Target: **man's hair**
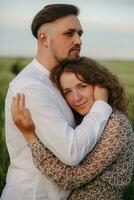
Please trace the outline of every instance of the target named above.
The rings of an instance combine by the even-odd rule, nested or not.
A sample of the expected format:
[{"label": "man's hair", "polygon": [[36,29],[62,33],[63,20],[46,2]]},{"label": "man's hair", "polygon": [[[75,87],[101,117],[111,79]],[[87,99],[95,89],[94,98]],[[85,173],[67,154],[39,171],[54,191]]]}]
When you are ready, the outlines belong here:
[{"label": "man's hair", "polygon": [[68,15],[74,15],[78,16],[79,14],[79,10],[76,6],[67,4],[51,4],[46,6],[41,10],[37,13],[32,22],[31,29],[33,34],[37,39],[37,34],[38,30],[41,26],[42,25],[46,23],[50,23],[55,21],[60,18],[64,17]]}]

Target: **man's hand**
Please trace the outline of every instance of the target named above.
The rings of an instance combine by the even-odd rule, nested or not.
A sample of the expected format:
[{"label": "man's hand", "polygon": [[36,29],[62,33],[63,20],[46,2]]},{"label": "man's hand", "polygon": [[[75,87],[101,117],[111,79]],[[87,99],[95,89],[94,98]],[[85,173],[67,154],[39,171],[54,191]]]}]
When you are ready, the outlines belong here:
[{"label": "man's hand", "polygon": [[11,107],[12,115],[14,122],[17,127],[21,132],[27,141],[28,143],[32,143],[35,139],[36,138],[34,122],[33,122],[30,111],[25,107],[25,98],[24,94],[19,94],[19,93],[14,97],[13,98],[13,99]]},{"label": "man's hand", "polygon": [[94,99],[97,100],[101,100],[105,102],[109,101],[108,100],[108,94],[109,96],[108,91],[106,88],[99,87],[101,86],[96,85],[94,88]]}]

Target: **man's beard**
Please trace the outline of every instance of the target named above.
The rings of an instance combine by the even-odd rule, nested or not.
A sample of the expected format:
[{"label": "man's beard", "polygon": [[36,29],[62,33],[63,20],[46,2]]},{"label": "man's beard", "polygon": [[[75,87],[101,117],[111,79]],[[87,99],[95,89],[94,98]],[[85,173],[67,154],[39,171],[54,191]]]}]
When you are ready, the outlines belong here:
[{"label": "man's beard", "polygon": [[72,51],[69,53],[68,59],[72,60],[76,60],[79,59],[80,55],[79,56],[79,52],[72,53],[75,54],[73,56],[71,55]]},{"label": "man's beard", "polygon": [[[66,59],[71,60],[78,60],[80,58],[80,54],[81,46],[79,45],[75,45],[75,46],[71,48],[68,52],[68,53],[65,57],[61,58],[56,55],[55,56],[55,60],[58,62],[56,63],[60,63],[62,60]],[[75,52],[73,51],[76,51],[74,56],[70,55],[73,53]]]},{"label": "man's beard", "polygon": [[67,56],[63,58],[54,57],[56,58],[54,59],[58,62],[56,63],[60,63],[64,60],[73,60],[71,61],[75,60],[79,60],[80,58],[79,52],[78,54],[77,52],[75,56],[71,56],[70,53],[71,55],[70,51]]},{"label": "man's beard", "polygon": [[[70,49],[68,54],[71,55],[67,58],[69,59],[74,59],[72,60],[76,59],[79,59],[80,55],[78,54],[80,54],[81,46],[80,45],[76,45]],[[74,58],[72,58],[71,53],[73,52],[76,51],[75,56],[72,57]]]}]

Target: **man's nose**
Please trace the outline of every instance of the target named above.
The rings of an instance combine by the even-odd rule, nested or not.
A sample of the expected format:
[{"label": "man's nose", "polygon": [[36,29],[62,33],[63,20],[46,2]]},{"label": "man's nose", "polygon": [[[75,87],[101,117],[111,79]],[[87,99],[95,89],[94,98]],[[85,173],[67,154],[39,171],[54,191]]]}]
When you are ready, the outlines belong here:
[{"label": "man's nose", "polygon": [[81,45],[82,44],[81,37],[78,33],[75,34],[74,43],[77,44]]}]

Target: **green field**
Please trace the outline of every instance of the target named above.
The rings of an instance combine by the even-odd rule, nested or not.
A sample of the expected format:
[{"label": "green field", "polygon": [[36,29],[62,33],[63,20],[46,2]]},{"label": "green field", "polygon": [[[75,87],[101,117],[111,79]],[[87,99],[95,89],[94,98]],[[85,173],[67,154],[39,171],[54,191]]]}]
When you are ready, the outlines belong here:
[{"label": "green field", "polygon": [[134,94],[134,62],[132,61],[127,62],[123,61],[99,61],[111,71],[118,76],[121,81],[125,86],[127,91],[128,91],[128,94]]},{"label": "green field", "polygon": [[[8,58],[0,57],[0,195],[5,184],[5,178],[9,161],[9,159],[5,143],[4,128],[4,103],[5,97],[9,83],[24,66],[32,60],[33,59],[27,58]],[[134,129],[134,61],[100,61],[101,65],[102,64],[115,74],[118,76],[122,83],[125,87],[129,98],[130,103],[129,106],[129,117]],[[134,178],[128,190],[124,195],[124,199],[127,200],[134,200]]]}]

